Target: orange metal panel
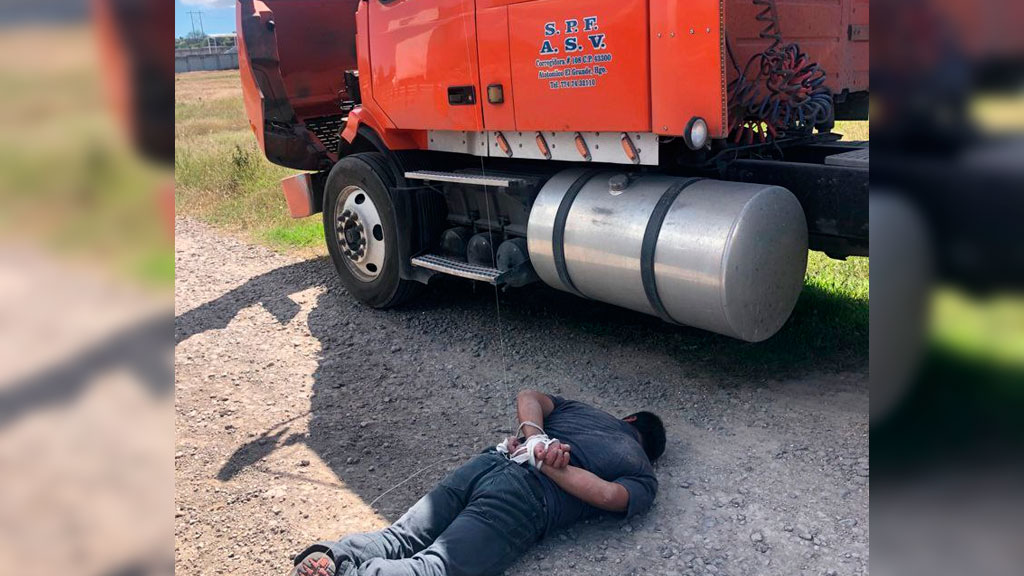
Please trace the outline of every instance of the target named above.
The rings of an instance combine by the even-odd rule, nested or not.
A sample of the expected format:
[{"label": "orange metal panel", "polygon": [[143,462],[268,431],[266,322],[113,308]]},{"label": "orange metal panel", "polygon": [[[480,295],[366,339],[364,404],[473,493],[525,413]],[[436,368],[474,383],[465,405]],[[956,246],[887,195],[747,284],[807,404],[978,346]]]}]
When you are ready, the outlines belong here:
[{"label": "orange metal panel", "polygon": [[280,72],[288,93],[289,103],[301,119],[338,114],[339,94],[345,94],[344,71],[356,67],[355,16],[358,0],[335,0],[328,2],[321,0],[264,0],[272,11],[275,24],[273,28],[279,53]]},{"label": "orange metal panel", "polygon": [[[370,61],[369,24],[369,17],[368,2],[360,2],[356,12],[356,35],[355,39],[357,49],[360,92],[362,103],[361,107],[379,120],[381,124],[374,129],[391,128],[395,126],[374,100],[372,69]],[[347,126],[343,133],[343,137],[350,142],[355,138],[355,127]],[[346,137],[345,133],[350,133],[352,137]]]},{"label": "orange metal panel", "polygon": [[249,122],[265,155],[272,161],[292,168],[314,170],[336,160],[336,154],[306,127],[306,121],[321,117],[341,118],[340,102],[349,98],[343,80],[345,71],[356,66],[354,11],[359,0],[340,0],[332,2],[313,0],[240,0],[236,6],[240,73],[244,102]]},{"label": "orange metal panel", "polygon": [[[515,130],[514,102],[509,47],[508,8],[504,6],[483,9],[479,5],[489,0],[480,0],[476,17],[479,46],[480,78],[481,93],[480,98],[483,114],[484,125],[487,130]],[[487,94],[488,86],[495,84],[500,85],[503,93],[503,102],[495,104],[488,101]]]},{"label": "orange metal panel", "polygon": [[351,143],[355,140],[361,126],[366,126],[378,135],[387,149],[392,150],[427,149],[427,131],[419,130],[403,130],[390,127],[380,116],[379,109],[374,106],[367,106],[365,102],[363,106],[357,107],[350,112],[341,136],[344,140]]},{"label": "orange metal panel", "polygon": [[538,0],[530,2],[510,3],[509,10],[512,83],[514,88],[516,129],[523,130],[564,131],[617,131],[650,132],[650,84],[648,54],[648,0]]},{"label": "orange metal panel", "polygon": [[391,150],[418,149],[426,149],[426,131],[405,130],[397,129],[374,99],[369,43],[368,2],[360,2],[356,15],[356,43],[357,47],[360,88],[362,104],[350,112],[341,136],[346,141],[351,143],[355,140],[360,126],[366,126],[375,132],[381,139],[386,147]]},{"label": "orange metal panel", "polygon": [[[869,90],[869,63],[870,59],[869,40],[869,0],[849,0],[845,3],[849,21],[847,36],[842,40],[843,47],[838,84],[832,89],[840,91],[846,89],[852,91]],[[861,32],[861,37],[855,37],[853,27],[857,27]]]},{"label": "orange metal panel", "polygon": [[[265,150],[264,133],[264,123],[263,94],[257,85],[246,43],[243,25],[243,17],[249,16],[240,9],[236,8],[236,28],[238,32],[237,41],[241,82],[243,101],[250,127],[255,136],[261,150]],[[253,4],[253,14],[258,14],[264,23],[271,18],[271,13],[269,9],[263,2],[256,0]]]},{"label": "orange metal panel", "polygon": [[[834,92],[867,90],[869,86],[869,41],[851,37],[851,26],[866,28],[869,22],[869,0],[820,0],[810,3],[805,0],[776,0],[781,33],[786,43],[796,42],[812,61],[818,62],[827,73],[827,84]],[[751,0],[726,0],[726,25],[733,50],[741,69],[750,57],[766,48],[771,43],[757,36],[765,24],[756,20],[756,15],[764,7],[753,4]],[[736,75],[730,65],[730,81]]]},{"label": "orange metal panel", "polygon": [[359,2],[356,13],[356,31],[355,40],[357,52],[357,65],[359,73],[359,87],[363,108],[371,108],[381,116],[388,126],[394,126],[377,105],[373,97],[372,69],[369,54],[369,23],[367,2]]},{"label": "orange metal panel", "polygon": [[1017,62],[1024,52],[1024,35],[1019,31],[1024,18],[1024,2],[1009,0],[976,0],[969,2],[961,0],[934,0],[917,9],[923,13],[918,20],[929,20],[946,26],[942,33],[950,35],[956,46],[973,62],[981,63],[990,60],[1001,59]]},{"label": "orange metal panel", "polygon": [[477,9],[479,10],[491,7],[502,6],[507,6],[527,2],[532,2],[537,0],[477,0]]},{"label": "orange metal panel", "polygon": [[652,3],[650,44],[651,48],[651,107],[653,131],[658,134],[681,135],[692,116],[705,118],[711,138],[724,138],[727,127],[723,40],[721,33],[721,0],[665,0]]},{"label": "orange metal panel", "polygon": [[[397,127],[403,129],[434,129],[478,131],[483,129],[481,113],[475,25],[475,6],[473,0],[394,0],[385,4],[378,0],[368,0],[369,53],[374,100]],[[472,105],[449,105],[448,88],[473,85],[477,98]]]},{"label": "orange metal panel", "polygon": [[504,7],[514,2],[507,0],[476,0],[476,6],[478,13],[489,8],[500,7]]}]

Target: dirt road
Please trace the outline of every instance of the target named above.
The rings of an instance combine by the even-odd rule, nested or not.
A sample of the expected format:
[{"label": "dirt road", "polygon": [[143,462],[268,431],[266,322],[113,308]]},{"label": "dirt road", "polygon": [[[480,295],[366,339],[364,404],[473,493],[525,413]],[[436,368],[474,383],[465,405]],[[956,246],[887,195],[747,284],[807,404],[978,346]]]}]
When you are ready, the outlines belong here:
[{"label": "dirt road", "polygon": [[[499,314],[493,288],[456,281],[441,282],[410,307],[382,313],[357,304],[338,284],[328,259],[300,260],[227,238],[194,221],[178,220],[176,250],[176,555],[178,575],[285,575],[292,555],[314,540],[380,527],[395,519],[446,472],[469,455],[496,443],[509,426],[516,389],[532,387],[585,401],[621,415],[647,408],[663,415],[670,437],[668,449],[656,468],[661,486],[653,511],[628,523],[609,517],[553,535],[509,571],[512,575],[587,574],[845,575],[868,574],[868,390],[866,373],[815,373],[813,366],[792,366],[783,375],[736,364],[717,345],[715,358],[707,354],[708,335],[542,288],[501,294]],[[369,506],[381,493],[434,462],[431,467]]]}]

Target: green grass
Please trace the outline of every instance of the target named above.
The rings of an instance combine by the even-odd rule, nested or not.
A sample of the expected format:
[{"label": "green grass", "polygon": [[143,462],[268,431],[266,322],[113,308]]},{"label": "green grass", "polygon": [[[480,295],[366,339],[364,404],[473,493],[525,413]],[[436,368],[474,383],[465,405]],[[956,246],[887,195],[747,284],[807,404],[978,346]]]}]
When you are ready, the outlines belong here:
[{"label": "green grass", "polygon": [[844,261],[832,259],[819,252],[810,252],[805,284],[823,293],[840,296],[852,302],[867,302],[869,294],[869,263],[868,258],[852,257]]},{"label": "green grass", "polygon": [[132,272],[134,276],[152,285],[167,286],[173,286],[175,281],[175,256],[172,250],[162,250],[151,252],[133,262]]},{"label": "green grass", "polygon": [[708,362],[723,373],[745,378],[762,374],[774,377],[810,371],[835,370],[863,370],[867,362],[869,329],[869,267],[867,258],[852,257],[844,261],[834,260],[820,252],[810,252],[804,287],[792,315],[780,332],[766,341],[752,344],[721,337],[709,337],[705,346]]},{"label": "green grass", "polygon": [[264,157],[248,124],[241,98],[237,72],[229,73],[197,73],[176,76],[175,135],[175,204],[177,213],[197,218],[234,233],[240,233],[248,239],[280,250],[303,249],[324,253],[319,217],[296,221],[290,217],[280,186],[280,180],[296,172],[273,164]]},{"label": "green grass", "polygon": [[[6,32],[0,40],[0,53],[7,55],[0,69],[0,102],[0,125],[0,221],[0,241],[11,239],[41,246],[72,260],[79,260],[122,279],[161,291],[174,286],[173,231],[164,201],[170,192],[169,171],[165,166],[143,157],[134,149],[124,126],[119,125],[104,94],[94,38],[85,26]],[[30,58],[30,54],[46,54],[46,58]]]},{"label": "green grass", "polygon": [[931,301],[932,318],[930,328],[930,336],[932,347],[947,354],[954,354],[972,362],[1024,373],[1024,296],[1015,293],[973,294],[951,287],[945,287],[933,293]]},{"label": "green grass", "polygon": [[322,221],[319,214],[299,221],[297,225],[271,228],[264,233],[264,239],[270,245],[282,248],[297,247],[310,248],[320,246],[324,241],[324,233]]},{"label": "green grass", "polygon": [[[262,155],[250,130],[224,129],[202,134],[177,135],[176,140],[175,170],[176,186],[175,204],[178,213],[198,218],[227,230],[245,235],[248,239],[280,249],[299,248],[316,248],[321,242],[314,242],[314,229],[319,219],[295,220],[290,217],[280,186],[280,180],[295,172],[272,164]],[[218,122],[214,119],[197,117],[203,123]],[[182,131],[189,132],[190,128],[187,124]]]},{"label": "green grass", "polygon": [[810,252],[804,290],[787,328],[772,345],[784,360],[798,356],[802,360],[831,355],[842,365],[856,366],[857,362],[866,359],[868,340],[869,316],[869,262],[867,258],[852,257],[844,261],[834,260],[819,252]]}]

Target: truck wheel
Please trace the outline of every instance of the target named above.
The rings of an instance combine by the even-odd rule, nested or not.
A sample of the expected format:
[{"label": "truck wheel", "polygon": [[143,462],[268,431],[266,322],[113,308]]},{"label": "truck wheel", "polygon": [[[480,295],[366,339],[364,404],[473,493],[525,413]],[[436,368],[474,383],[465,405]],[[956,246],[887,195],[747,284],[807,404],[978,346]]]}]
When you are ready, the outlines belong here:
[{"label": "truck wheel", "polygon": [[403,225],[398,220],[390,192],[394,182],[382,154],[373,152],[350,155],[338,162],[331,171],[326,184],[323,211],[325,239],[330,255],[344,287],[358,300],[375,308],[384,309],[401,305],[419,292],[421,284],[400,278],[398,226]]}]

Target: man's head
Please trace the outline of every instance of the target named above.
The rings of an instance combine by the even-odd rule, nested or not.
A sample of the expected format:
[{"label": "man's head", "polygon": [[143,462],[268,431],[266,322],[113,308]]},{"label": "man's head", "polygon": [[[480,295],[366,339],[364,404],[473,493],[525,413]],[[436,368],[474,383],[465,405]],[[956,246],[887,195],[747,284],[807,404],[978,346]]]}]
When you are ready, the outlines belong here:
[{"label": "man's head", "polygon": [[663,454],[666,444],[666,436],[664,427],[660,418],[651,412],[642,411],[627,416],[623,420],[629,423],[637,429],[640,435],[642,446],[651,463],[652,463]]}]

